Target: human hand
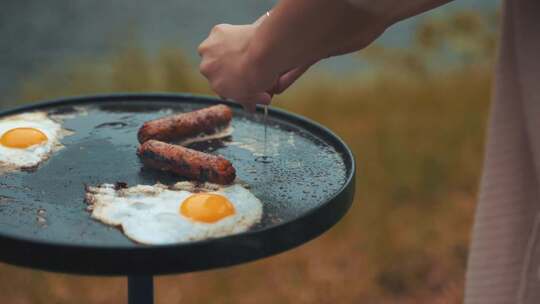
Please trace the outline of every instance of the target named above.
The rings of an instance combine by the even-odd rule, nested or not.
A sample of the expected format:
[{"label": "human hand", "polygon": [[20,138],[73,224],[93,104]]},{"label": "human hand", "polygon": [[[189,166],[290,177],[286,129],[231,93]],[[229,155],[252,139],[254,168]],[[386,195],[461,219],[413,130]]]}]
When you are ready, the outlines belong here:
[{"label": "human hand", "polygon": [[269,14],[268,12],[252,24],[246,25],[235,25],[221,24],[214,27],[206,40],[201,43],[198,50],[199,54],[202,58],[200,66],[200,71],[208,80],[212,89],[223,98],[230,98],[242,104],[248,111],[254,111],[256,104],[269,104],[274,94],[280,94],[296,81],[316,60],[291,69],[283,73],[264,67],[249,53],[249,46],[252,38],[257,28]]},{"label": "human hand", "polygon": [[202,57],[200,65],[200,71],[208,80],[212,89],[223,98],[230,98],[240,103],[250,111],[254,110],[256,104],[270,104],[272,96],[271,90],[277,80],[279,75],[272,71],[262,70],[251,57],[248,51],[250,41],[258,24],[257,23],[246,25],[237,25],[221,24],[214,27],[207,39],[202,42],[198,49],[199,55]]}]

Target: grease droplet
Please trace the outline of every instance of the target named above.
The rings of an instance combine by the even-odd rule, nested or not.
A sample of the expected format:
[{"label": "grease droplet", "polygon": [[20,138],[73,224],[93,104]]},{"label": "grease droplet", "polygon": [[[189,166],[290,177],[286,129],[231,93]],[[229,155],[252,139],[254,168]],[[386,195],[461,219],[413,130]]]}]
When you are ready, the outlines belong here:
[{"label": "grease droplet", "polygon": [[107,122],[105,123],[100,124],[94,127],[97,129],[102,128],[103,128],[107,127],[115,129],[120,129],[126,127],[128,124],[124,122]]},{"label": "grease droplet", "polygon": [[263,155],[264,156],[259,156],[255,158],[256,163],[257,162],[264,163],[272,163],[273,161],[272,157],[271,156]]}]

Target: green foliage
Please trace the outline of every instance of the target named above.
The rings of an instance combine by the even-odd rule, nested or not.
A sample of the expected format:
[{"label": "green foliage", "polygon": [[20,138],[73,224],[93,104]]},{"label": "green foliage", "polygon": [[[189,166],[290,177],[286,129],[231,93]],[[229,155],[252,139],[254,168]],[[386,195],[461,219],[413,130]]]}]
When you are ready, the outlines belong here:
[{"label": "green foliage", "polygon": [[488,67],[492,65],[496,48],[496,41],[498,36],[499,12],[493,12],[482,15],[471,11],[463,11],[442,17],[426,19],[418,25],[411,45],[406,48],[387,48],[374,44],[359,53],[360,56],[375,64],[381,73],[390,73],[397,77],[408,77],[411,72],[417,77],[428,77],[434,73],[439,73],[443,70],[456,69],[462,69],[471,65]]},{"label": "green foliage", "polygon": [[[489,98],[491,73],[489,69],[467,69],[432,76],[429,80],[421,77],[406,79],[383,76],[364,82],[355,80],[332,87],[332,81],[323,85],[313,84],[297,89],[295,93],[283,97],[279,105],[308,116],[332,128],[354,149],[358,163],[357,199],[350,215],[342,225],[352,239],[362,237],[364,250],[373,268],[373,277],[385,294],[401,295],[437,287],[463,277],[464,259],[461,248],[468,248],[468,234],[480,170],[487,109]],[[444,278],[430,279],[436,271],[444,273]]]}]

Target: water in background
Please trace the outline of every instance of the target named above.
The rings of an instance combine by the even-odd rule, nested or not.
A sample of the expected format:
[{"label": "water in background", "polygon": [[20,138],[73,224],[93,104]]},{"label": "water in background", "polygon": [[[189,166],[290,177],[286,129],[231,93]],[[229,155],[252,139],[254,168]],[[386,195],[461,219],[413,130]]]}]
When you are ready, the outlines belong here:
[{"label": "water in background", "polygon": [[[135,45],[150,53],[155,52],[164,45],[182,48],[195,67],[197,60],[196,46],[204,39],[212,26],[219,23],[241,24],[251,22],[270,9],[276,1],[270,0],[237,0],[217,1],[201,0],[197,1],[175,0],[143,1],[122,0],[112,1],[84,1],[80,0],[68,1],[52,0],[50,1],[10,1],[2,4],[0,12],[0,88],[4,100],[13,94],[17,84],[48,68],[69,64],[87,57],[97,60],[125,46]],[[381,44],[389,46],[406,47],[411,38],[414,27],[420,17],[400,23],[389,30],[378,40]],[[341,73],[366,68],[365,63],[349,55],[328,60],[316,68],[335,73]],[[442,9],[427,13],[432,16],[459,9],[486,10],[495,10],[500,1],[482,0],[457,0]]]}]

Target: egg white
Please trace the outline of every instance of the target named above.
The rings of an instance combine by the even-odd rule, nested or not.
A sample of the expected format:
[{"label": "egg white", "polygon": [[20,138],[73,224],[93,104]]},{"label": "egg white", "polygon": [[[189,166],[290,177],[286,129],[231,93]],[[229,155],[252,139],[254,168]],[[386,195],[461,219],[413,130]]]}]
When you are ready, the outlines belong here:
[{"label": "egg white", "polygon": [[[249,191],[240,185],[220,186],[210,184],[205,188],[198,187],[189,182],[183,182],[170,187],[160,184],[152,186],[142,185],[116,190],[114,185],[106,184],[96,187],[87,187],[86,200],[92,213],[91,217],[108,225],[120,227],[125,235],[132,240],[144,244],[169,244],[208,239],[244,232],[261,220],[263,210],[262,203]],[[234,205],[235,213],[220,220],[212,223],[198,222],[184,216],[180,213],[180,207],[184,200],[194,193],[192,191],[202,191],[223,195]]]},{"label": "egg white", "polygon": [[70,133],[63,129],[59,123],[49,118],[46,113],[39,112],[15,115],[0,119],[0,137],[5,133],[16,128],[34,128],[44,133],[48,139],[46,142],[23,149],[5,147],[0,144],[0,173],[21,169],[26,169],[36,167],[42,162],[46,160],[55,152],[59,150],[63,147],[60,141],[64,136]]}]

